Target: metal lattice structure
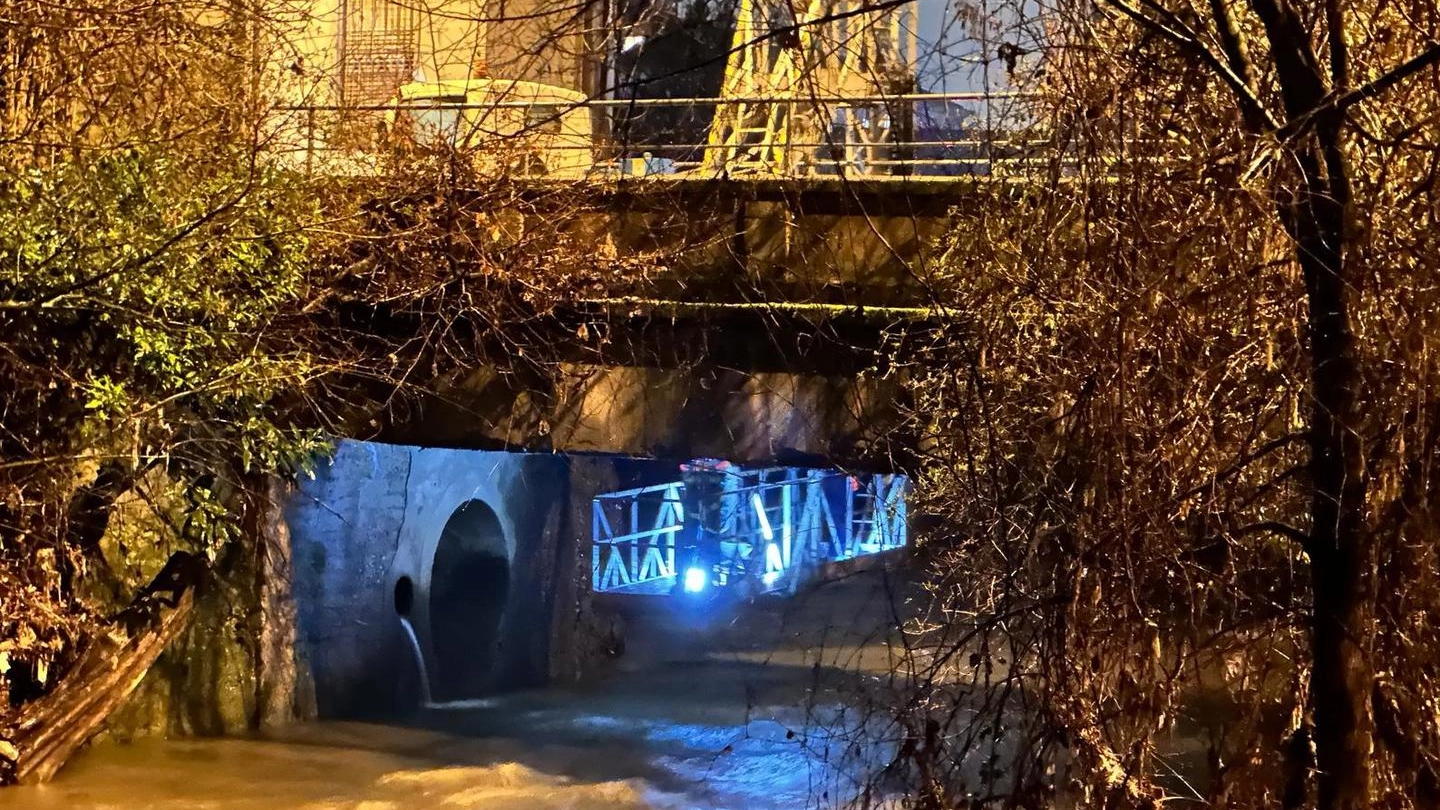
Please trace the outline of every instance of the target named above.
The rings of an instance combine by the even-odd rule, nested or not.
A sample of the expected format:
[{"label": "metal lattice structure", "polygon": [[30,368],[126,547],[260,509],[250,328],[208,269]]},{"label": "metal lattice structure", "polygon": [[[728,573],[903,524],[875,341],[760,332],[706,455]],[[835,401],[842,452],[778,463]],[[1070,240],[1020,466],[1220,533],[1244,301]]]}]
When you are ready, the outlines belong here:
[{"label": "metal lattice structure", "polygon": [[[894,145],[908,138],[909,105],[887,102],[883,99],[914,91],[917,50],[915,2],[871,10],[864,0],[810,0],[803,10],[787,2],[741,0],[737,11],[733,39],[721,92],[722,104],[716,109],[703,164],[710,173],[788,176],[821,173],[885,174],[896,161]],[[835,103],[833,99],[865,99],[857,103]]]},{"label": "metal lattice structure", "polygon": [[672,582],[676,575],[676,538],[684,523],[683,485],[678,482],[603,494],[592,501],[592,587],[594,591],[641,590]]},{"label": "metal lattice structure", "polygon": [[[900,549],[908,543],[906,500],[908,481],[903,475],[852,475],[839,472],[782,467],[743,469],[723,464],[682,481],[603,494],[592,503],[592,587],[595,592],[661,596],[684,589],[697,592],[712,588],[739,588],[751,593],[791,591],[817,576],[824,564]],[[686,575],[697,578],[686,584]]]},{"label": "metal lattice structure", "polygon": [[413,78],[418,62],[421,15],[416,6],[391,0],[341,0],[339,92],[344,104],[355,106],[384,104],[394,97],[398,88]]}]

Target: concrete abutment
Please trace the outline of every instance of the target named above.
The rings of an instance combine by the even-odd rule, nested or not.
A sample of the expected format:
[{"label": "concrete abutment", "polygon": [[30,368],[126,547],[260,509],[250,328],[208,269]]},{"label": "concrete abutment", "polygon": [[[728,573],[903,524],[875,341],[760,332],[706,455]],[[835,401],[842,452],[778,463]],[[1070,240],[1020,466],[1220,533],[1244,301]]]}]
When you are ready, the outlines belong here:
[{"label": "concrete abutment", "polygon": [[[427,448],[346,440],[298,487],[285,513],[294,548],[294,595],[298,616],[297,644],[312,673],[321,718],[388,718],[418,709],[424,699],[423,670],[435,701],[468,700],[503,691],[572,680],[605,654],[588,625],[594,621],[588,609],[590,503],[596,494],[673,473],[674,464],[614,456],[585,456]],[[417,665],[402,617],[411,622],[425,667]]]}]

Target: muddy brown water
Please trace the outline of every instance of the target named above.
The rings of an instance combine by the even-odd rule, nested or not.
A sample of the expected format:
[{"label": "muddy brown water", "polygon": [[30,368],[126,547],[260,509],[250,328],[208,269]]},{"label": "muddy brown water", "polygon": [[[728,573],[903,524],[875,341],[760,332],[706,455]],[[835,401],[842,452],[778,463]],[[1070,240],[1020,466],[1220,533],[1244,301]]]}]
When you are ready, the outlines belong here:
[{"label": "muddy brown water", "polygon": [[888,657],[889,589],[876,575],[832,583],[792,601],[762,600],[726,615],[700,618],[667,612],[658,603],[629,616],[627,652],[604,677],[584,687],[525,692],[416,712],[389,725],[326,722],[299,725],[262,739],[163,740],[99,744],[79,755],[50,785],[0,790],[0,810],[138,810],[407,810],[427,808],[792,808],[848,806],[868,771],[886,752],[846,745],[853,725],[846,702],[858,682],[881,677]]}]

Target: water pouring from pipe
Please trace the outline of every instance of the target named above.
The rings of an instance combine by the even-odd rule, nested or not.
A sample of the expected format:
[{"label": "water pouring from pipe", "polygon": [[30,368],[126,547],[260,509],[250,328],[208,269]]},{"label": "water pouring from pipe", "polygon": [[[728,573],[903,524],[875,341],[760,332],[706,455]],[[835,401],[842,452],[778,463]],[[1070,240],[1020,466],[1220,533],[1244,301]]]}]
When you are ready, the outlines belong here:
[{"label": "water pouring from pipe", "polygon": [[435,705],[433,699],[428,672],[418,637],[412,623],[407,616],[401,615],[399,620],[410,642],[416,663],[421,689],[421,706],[427,708]]}]

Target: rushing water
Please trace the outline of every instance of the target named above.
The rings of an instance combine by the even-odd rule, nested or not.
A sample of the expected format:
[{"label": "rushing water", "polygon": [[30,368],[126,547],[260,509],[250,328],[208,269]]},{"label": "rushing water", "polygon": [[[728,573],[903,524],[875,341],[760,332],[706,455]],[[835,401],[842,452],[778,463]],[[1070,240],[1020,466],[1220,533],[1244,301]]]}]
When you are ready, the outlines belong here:
[{"label": "rushing water", "polygon": [[687,628],[655,633],[632,626],[630,649],[609,676],[583,688],[542,690],[422,709],[390,726],[343,723],[304,724],[267,739],[148,741],[129,745],[101,744],[82,754],[48,787],[0,790],[0,810],[83,810],[149,808],[156,810],[395,810],[495,808],[730,808],[754,810],[844,806],[855,794],[866,756],[846,747],[842,680],[871,677],[882,648],[869,630],[857,631],[855,623],[867,614],[855,600],[864,597],[838,589],[809,611],[775,602],[708,636]]},{"label": "rushing water", "polygon": [[429,706],[434,703],[432,695],[430,681],[423,653],[414,627],[408,617],[401,615],[399,620],[409,640],[417,667],[423,704]]}]

